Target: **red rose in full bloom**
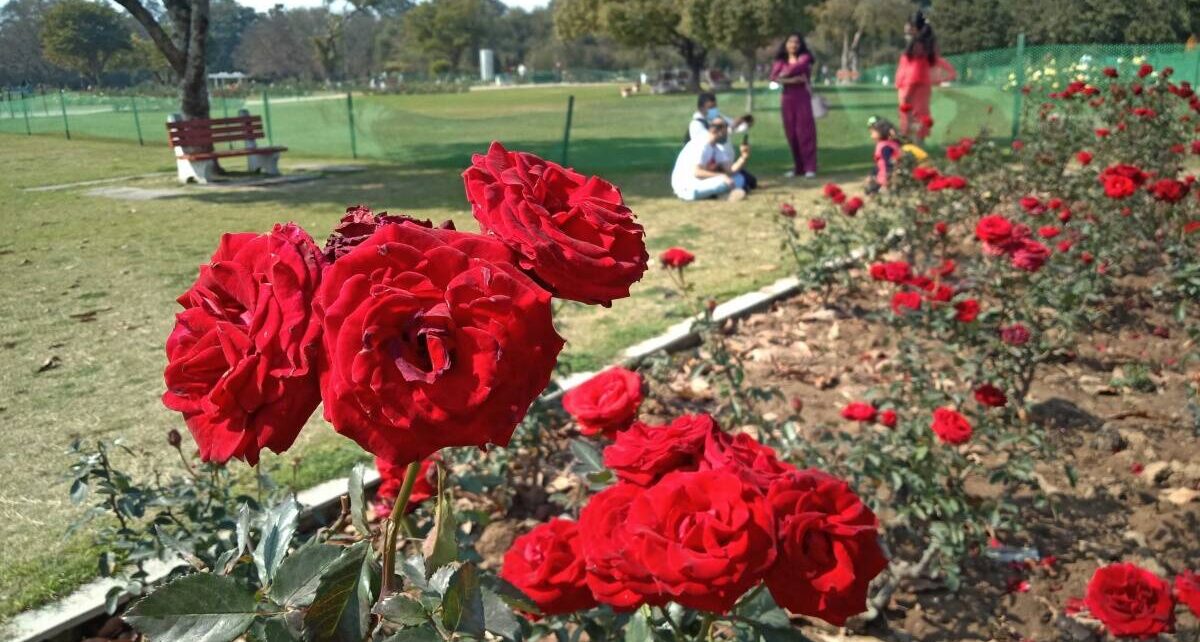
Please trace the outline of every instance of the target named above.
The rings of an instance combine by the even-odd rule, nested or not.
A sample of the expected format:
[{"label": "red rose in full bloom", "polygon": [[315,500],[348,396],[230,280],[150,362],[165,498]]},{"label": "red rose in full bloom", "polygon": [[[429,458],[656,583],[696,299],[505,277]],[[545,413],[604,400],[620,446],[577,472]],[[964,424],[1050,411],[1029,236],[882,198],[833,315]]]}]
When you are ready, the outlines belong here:
[{"label": "red rose in full bloom", "polygon": [[1004,391],[988,382],[977,387],[974,391],[974,396],[977,402],[983,405],[991,407],[1002,407],[1006,405],[1008,400]]},{"label": "red rose in full bloom", "polygon": [[808,228],[814,232],[818,232],[826,228],[826,220],[819,218],[813,218],[808,220]]},{"label": "red rose in full bloom", "polygon": [[848,199],[842,206],[843,213],[848,216],[854,216],[863,207],[864,203],[862,198],[857,196]]},{"label": "red rose in full bloom", "polygon": [[1176,576],[1174,583],[1175,597],[1183,604],[1197,617],[1200,618],[1200,575],[1191,571],[1185,570]]},{"label": "red rose in full bloom", "polygon": [[833,183],[828,183],[824,185],[823,190],[824,195],[836,204],[841,204],[847,199],[842,189],[837,185]]},{"label": "red rose in full bloom", "polygon": [[1058,236],[1061,232],[1060,228],[1053,226],[1043,226],[1038,229],[1038,235],[1043,238],[1048,239],[1052,239]]},{"label": "red rose in full bloom", "polygon": [[742,433],[733,436],[717,431],[705,447],[704,458],[699,470],[724,470],[736,474],[745,481],[756,486],[764,493],[774,479],[783,474],[795,470],[793,466],[779,460],[773,448],[760,443],[748,434]]},{"label": "red rose in full bloom", "polygon": [[777,604],[795,613],[821,618],[837,626],[843,625],[848,617],[865,611],[868,585],[889,564],[878,542],[878,523],[875,516],[845,482],[823,472],[811,469],[782,475],[772,483],[767,497],[775,519],[778,542],[778,557],[767,576],[766,585]]},{"label": "red rose in full bloom", "polygon": [[1011,222],[1001,215],[991,214],[981,218],[976,225],[975,233],[977,238],[987,244],[998,246],[1004,245],[1011,240],[1013,233],[1013,226]]},{"label": "red rose in full bloom", "polygon": [[967,185],[966,179],[960,176],[940,176],[930,181],[927,185],[927,191],[940,191],[948,189],[958,190],[965,189]]},{"label": "red rose in full bloom", "polygon": [[605,370],[565,393],[562,399],[563,408],[580,424],[581,434],[594,435],[602,433],[609,438],[613,438],[617,432],[628,428],[636,417],[643,399],[641,375],[622,367],[614,367]]},{"label": "red rose in full bloom", "polygon": [[945,236],[948,231],[948,227],[946,223],[942,221],[939,221],[934,224],[934,232],[940,236]]},{"label": "red rose in full bloom", "polygon": [[695,256],[685,249],[678,247],[671,247],[664,251],[660,256],[660,262],[665,267],[677,269],[681,269],[691,264],[695,260]]},{"label": "red rose in full bloom", "polygon": [[628,514],[634,499],[645,491],[640,487],[621,482],[602,490],[591,498],[580,512],[579,531],[586,571],[586,582],[597,601],[623,611],[633,610],[646,601],[639,588],[653,592],[654,580],[639,559],[638,552],[628,534]]},{"label": "red rose in full bloom", "polygon": [[869,274],[875,280],[887,281],[893,283],[904,283],[912,276],[911,267],[906,261],[899,260],[882,263],[876,263],[869,266]]},{"label": "red rose in full bloom", "polygon": [[516,539],[505,555],[499,576],[520,590],[533,601],[544,615],[558,615],[593,608],[597,603],[586,583],[586,567],[578,523],[555,517]]},{"label": "red rose in full bloom", "polygon": [[887,409],[879,413],[878,419],[880,424],[893,429],[897,424],[898,416],[894,409]]},{"label": "red rose in full bloom", "polygon": [[999,328],[1000,339],[1007,344],[1017,346],[1023,345],[1028,342],[1031,337],[1030,331],[1022,324],[1018,323]]},{"label": "red rose in full bloom", "polygon": [[934,410],[931,428],[940,441],[951,444],[960,444],[969,440],[972,435],[972,426],[962,414],[950,407],[942,407]]},{"label": "red rose in full bloom", "polygon": [[588,177],[528,153],[507,151],[499,142],[493,142],[486,155],[474,154],[471,167],[462,174],[468,199],[481,229],[509,246],[518,256],[519,267],[532,273],[539,282],[546,285],[556,296],[586,303],[610,304],[613,299],[628,297],[630,286],[642,278],[648,262],[643,229],[625,205],[619,188],[595,176]]},{"label": "red rose in full bloom", "polygon": [[633,590],[643,595],[647,603],[660,605],[672,600],[688,608],[726,614],[746,591],[763,579],[776,557],[775,523],[770,506],[760,490],[737,475],[725,470],[672,473],[632,499],[622,530],[635,559],[654,579],[648,583],[631,582]]},{"label": "red rose in full bloom", "polygon": [[[407,470],[408,463],[396,464],[378,457],[375,460],[376,468],[380,475],[381,482],[376,494],[374,508],[376,516],[382,519],[388,518],[401,489]],[[437,495],[437,468],[435,463],[439,456],[434,455],[422,461],[406,507],[406,512],[411,513],[423,502]]]},{"label": "red rose in full bloom", "polygon": [[371,237],[337,260],[327,272],[315,300],[315,309],[323,324],[325,360],[320,383],[325,416],[335,429],[377,456],[399,463],[420,460],[446,446],[506,444],[534,398],[546,387],[563,343],[551,322],[550,295],[510,262],[514,254],[502,243],[483,236],[402,223],[382,226]]},{"label": "red rose in full bloom", "polygon": [[1139,78],[1144,78],[1149,75],[1153,72],[1153,67],[1149,64],[1143,63],[1139,68],[1137,74]]},{"label": "red rose in full bloom", "polygon": [[877,409],[869,403],[860,401],[855,401],[846,405],[841,411],[841,416],[846,419],[853,421],[864,422],[869,422],[874,421],[877,413]]},{"label": "red rose in full bloom", "polygon": [[965,299],[954,304],[955,310],[955,319],[961,322],[972,322],[976,320],[980,311],[980,305],[976,299]]},{"label": "red rose in full bloom", "polygon": [[262,447],[280,453],[289,447],[320,402],[317,365],[321,326],[312,312],[312,298],[319,285],[323,270],[320,252],[309,235],[294,224],[276,225],[269,234],[224,234],[209,263],[202,265],[195,283],[177,301],[185,309],[176,315],[175,325],[166,343],[168,362],[164,375],[167,390],[161,399],[168,408],[182,413],[204,461],[223,463],[235,457],[256,465]]},{"label": "red rose in full bloom", "polygon": [[1013,252],[1011,262],[1014,267],[1029,272],[1037,272],[1051,256],[1051,249],[1039,242],[1029,239],[1023,239]]},{"label": "red rose in full bloom", "polygon": [[717,437],[720,431],[712,417],[706,414],[680,416],[668,425],[652,425],[636,421],[629,429],[617,434],[614,443],[605,448],[603,455],[604,465],[613,470],[618,479],[640,486],[651,486],[668,473],[679,470],[692,471],[699,469],[707,448]]},{"label": "red rose in full bloom", "polygon": [[1019,205],[1027,212],[1033,214],[1039,214],[1045,211],[1045,208],[1039,199],[1034,196],[1024,196],[1019,199]]},{"label": "red rose in full bloom", "polygon": [[1113,199],[1123,199],[1135,193],[1136,189],[1136,184],[1126,176],[1114,175],[1103,179],[1103,185],[1106,196]]},{"label": "red rose in full bloom", "polygon": [[919,310],[921,306],[921,297],[919,293],[913,292],[898,292],[893,295],[891,302],[891,308],[894,314],[901,317],[911,311]]},{"label": "red rose in full bloom", "polygon": [[1099,138],[1104,138],[1108,136],[1111,132],[1108,128],[1098,128],[1094,130],[1095,135]]},{"label": "red rose in full bloom", "polygon": [[928,182],[939,177],[939,173],[935,168],[926,166],[918,166],[913,169],[912,175],[914,179],[921,182]]},{"label": "red rose in full bloom", "polygon": [[1094,157],[1093,154],[1085,150],[1084,151],[1080,151],[1076,154],[1076,158],[1080,165],[1085,166],[1089,165],[1092,161]]},{"label": "red rose in full bloom", "polygon": [[797,214],[795,207],[789,203],[780,203],[780,212],[781,216],[788,218],[795,218]]},{"label": "red rose in full bloom", "polygon": [[1148,189],[1155,199],[1161,201],[1171,203],[1176,203],[1184,199],[1187,195],[1189,191],[1189,185],[1185,182],[1169,178],[1163,178],[1151,184]]},{"label": "red rose in full bloom", "polygon": [[1085,599],[1085,603],[1091,615],[1100,621],[1113,636],[1146,639],[1174,630],[1174,605],[1168,583],[1151,572],[1129,563],[1117,563],[1099,568],[1088,583]]},{"label": "red rose in full bloom", "polygon": [[1109,66],[1104,68],[1103,71],[1104,75],[1111,78],[1117,78],[1118,74],[1117,70],[1113,67]]}]

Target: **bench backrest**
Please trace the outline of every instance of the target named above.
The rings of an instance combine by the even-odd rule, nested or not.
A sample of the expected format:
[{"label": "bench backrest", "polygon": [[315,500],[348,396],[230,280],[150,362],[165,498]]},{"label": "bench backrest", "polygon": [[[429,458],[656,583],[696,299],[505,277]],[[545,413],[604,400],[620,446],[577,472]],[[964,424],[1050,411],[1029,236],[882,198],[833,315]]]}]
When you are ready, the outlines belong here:
[{"label": "bench backrest", "polygon": [[170,145],[177,147],[196,147],[209,146],[219,143],[252,141],[265,138],[262,117],[255,115],[242,115],[235,117],[168,121],[166,124]]}]

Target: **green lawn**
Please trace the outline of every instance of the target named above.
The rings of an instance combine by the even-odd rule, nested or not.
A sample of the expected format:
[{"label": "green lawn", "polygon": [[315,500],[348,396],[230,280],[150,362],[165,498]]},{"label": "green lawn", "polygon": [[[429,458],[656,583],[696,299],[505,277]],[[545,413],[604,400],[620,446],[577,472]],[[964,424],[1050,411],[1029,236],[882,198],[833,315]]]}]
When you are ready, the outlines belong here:
[{"label": "green lawn", "polygon": [[[169,151],[162,145],[139,147],[135,140],[107,141],[85,136],[82,124],[71,143],[57,137],[0,134],[0,275],[0,464],[6,475],[0,490],[0,619],[61,594],[89,578],[96,567],[86,539],[64,540],[63,531],[75,513],[65,494],[66,446],[74,436],[123,437],[146,454],[127,464],[142,473],[170,463],[164,434],[183,423],[160,405],[163,344],[173,320],[174,298],[188,286],[224,231],[265,230],[276,221],[295,220],[321,241],[348,204],[360,203],[431,219],[455,218],[460,229],[474,230],[458,175],[472,152],[483,151],[491,138],[556,157],[567,90],[558,88],[431,96],[361,98],[360,149],[374,157],[367,171],[269,189],[236,191],[190,188],[185,196],[149,201],[129,201],[87,196],[88,187],[30,193],[26,187],[174,170]],[[619,185],[644,226],[652,256],[672,245],[686,245],[700,257],[688,274],[700,293],[720,299],[773,280],[788,271],[775,232],[777,205],[786,199],[802,206],[813,201],[820,184],[774,179],[789,165],[771,100],[762,99],[753,165],[767,188],[744,203],[681,203],[671,196],[666,178],[691,108],[689,97],[640,97],[622,100],[609,88],[571,88],[577,99],[570,164],[606,175]],[[684,316],[683,305],[669,294],[669,280],[657,267],[624,299],[608,310],[565,303],[556,317],[568,344],[561,363],[575,370],[603,365],[624,346],[655,334]],[[871,160],[864,125],[866,115],[894,108],[890,90],[845,89],[828,93],[835,109],[820,125],[822,164],[836,179],[857,181]],[[338,102],[272,104],[276,141],[293,147],[284,164],[337,158],[335,124],[315,116]],[[301,486],[342,473],[360,451],[315,418],[293,452],[264,458],[265,465],[288,469],[299,456]],[[974,91],[955,91],[936,103],[934,118],[965,135],[987,118]],[[127,181],[128,186],[167,187],[175,180],[170,176]],[[743,98],[729,95],[726,110],[736,114]],[[286,125],[290,108],[306,116]],[[58,367],[38,372],[53,357]]]}]

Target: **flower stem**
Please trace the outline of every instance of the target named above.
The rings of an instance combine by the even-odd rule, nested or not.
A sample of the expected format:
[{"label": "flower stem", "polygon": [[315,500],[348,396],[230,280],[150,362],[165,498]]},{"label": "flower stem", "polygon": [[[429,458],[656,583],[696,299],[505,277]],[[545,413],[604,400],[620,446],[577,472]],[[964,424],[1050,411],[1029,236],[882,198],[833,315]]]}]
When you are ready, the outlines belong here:
[{"label": "flower stem", "polygon": [[403,525],[409,499],[422,463],[418,460],[413,462],[408,465],[402,485],[391,511],[387,527],[383,553],[382,585],[379,598],[381,601],[394,591],[393,583],[395,574],[395,566],[396,550],[398,535]]},{"label": "flower stem", "polygon": [[714,618],[711,613],[705,613],[702,621],[701,628],[698,635],[697,634],[696,642],[706,642],[710,639]]}]

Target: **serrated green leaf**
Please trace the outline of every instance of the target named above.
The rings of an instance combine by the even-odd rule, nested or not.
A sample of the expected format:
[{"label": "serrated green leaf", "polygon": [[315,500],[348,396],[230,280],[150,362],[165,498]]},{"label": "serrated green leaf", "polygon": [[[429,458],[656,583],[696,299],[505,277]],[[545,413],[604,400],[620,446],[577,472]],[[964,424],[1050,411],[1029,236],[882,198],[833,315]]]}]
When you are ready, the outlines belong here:
[{"label": "serrated green leaf", "polygon": [[423,557],[419,554],[415,554],[404,559],[398,565],[398,569],[403,577],[412,585],[423,591],[427,591],[431,589],[426,574],[426,565]]},{"label": "serrated green leaf", "polygon": [[250,529],[251,511],[248,504],[242,504],[239,510],[236,532],[237,542],[237,556],[253,551],[250,540]]},{"label": "serrated green leaf", "polygon": [[399,625],[408,627],[421,625],[429,620],[429,616],[424,607],[418,602],[402,594],[396,594],[379,603],[372,609],[372,613],[378,614],[388,621]]},{"label": "serrated green leaf", "polygon": [[369,542],[363,541],[343,550],[341,556],[322,574],[313,600],[304,617],[306,632],[317,642],[360,642],[365,637],[369,621],[370,607],[373,601],[370,573]]},{"label": "serrated green leaf", "polygon": [[454,516],[449,493],[440,492],[437,502],[433,528],[428,533],[422,547],[426,565],[426,571],[430,572],[452,562],[457,559],[457,524]]},{"label": "serrated green leaf", "polygon": [[569,441],[569,449],[575,459],[575,470],[584,475],[605,470],[601,453],[590,443],[581,439],[576,438]]},{"label": "serrated green leaf", "polygon": [[448,631],[475,637],[483,637],[485,623],[483,599],[478,569],[474,564],[468,563],[460,566],[452,577],[443,598],[442,609],[442,623]]},{"label": "serrated green leaf", "polygon": [[344,548],[311,540],[294,551],[283,560],[276,572],[274,580],[268,589],[268,596],[278,604],[292,608],[306,606],[312,602],[322,575],[341,555]]},{"label": "serrated green leaf", "polygon": [[198,573],[170,582],[139,601],[124,615],[124,619],[139,631],[157,642],[231,642],[244,633],[254,621],[256,604],[254,594],[231,578],[205,573]]},{"label": "serrated green leaf", "polygon": [[301,638],[291,631],[282,617],[273,617],[256,621],[251,629],[251,633],[255,640],[259,642],[300,642]]},{"label": "serrated green leaf", "polygon": [[385,639],[384,642],[444,642],[441,636],[432,626],[426,625],[425,626],[403,629],[390,637]]},{"label": "serrated green leaf", "polygon": [[496,593],[490,589],[483,587],[482,592],[484,615],[484,626],[485,630],[504,639],[514,642],[519,642],[522,638],[522,631],[519,620],[505,601]]},{"label": "serrated green leaf", "polygon": [[483,577],[483,585],[493,592],[511,608],[515,610],[537,615],[541,614],[540,609],[534,601],[519,589],[499,576],[488,574]]},{"label": "serrated green leaf", "polygon": [[264,520],[261,537],[254,551],[254,558],[259,574],[260,580],[265,584],[269,584],[273,579],[276,571],[285,557],[298,524],[300,505],[294,498],[289,498],[267,511]]},{"label": "serrated green leaf", "polygon": [[370,530],[366,512],[367,506],[364,487],[364,478],[366,471],[366,465],[360,462],[353,467],[348,480],[348,492],[350,504],[350,514],[353,525],[358,534],[365,537],[370,534]]},{"label": "serrated green leaf", "polygon": [[73,504],[78,505],[82,503],[86,499],[88,492],[88,487],[86,482],[81,478],[77,478],[72,483],[69,494]]}]

